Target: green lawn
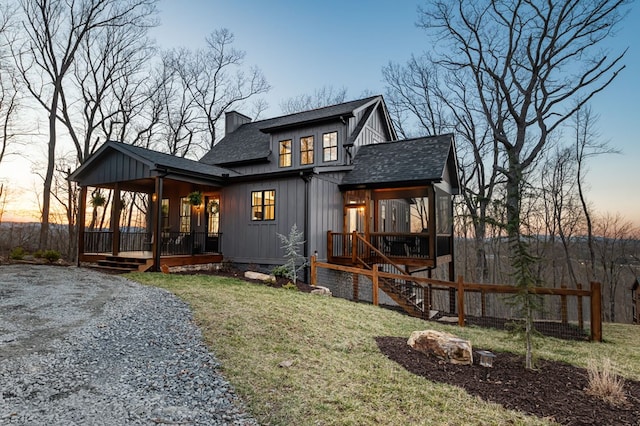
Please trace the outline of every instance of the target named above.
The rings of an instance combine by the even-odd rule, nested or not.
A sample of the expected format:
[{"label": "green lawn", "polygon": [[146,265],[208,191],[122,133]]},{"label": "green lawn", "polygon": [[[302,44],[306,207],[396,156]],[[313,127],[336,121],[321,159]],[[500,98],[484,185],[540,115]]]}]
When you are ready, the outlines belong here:
[{"label": "green lawn", "polygon": [[[222,364],[224,374],[247,404],[249,409],[261,424],[282,425],[354,425],[461,424],[524,425],[549,424],[542,420],[515,412],[470,396],[462,389],[429,381],[411,374],[379,352],[374,339],[378,335],[408,337],[412,331],[430,328],[448,331],[470,340],[474,346],[500,351],[522,352],[523,344],[508,333],[471,327],[461,328],[426,322],[374,306],[259,285],[233,279],[201,275],[192,276],[137,273],[128,276],[142,283],[168,289],[190,304],[207,343]],[[625,377],[640,380],[640,328],[630,325],[604,324],[604,343],[570,342],[547,338],[539,340],[536,356],[586,366],[588,359],[610,357]],[[291,367],[279,367],[283,361],[292,361]]]}]

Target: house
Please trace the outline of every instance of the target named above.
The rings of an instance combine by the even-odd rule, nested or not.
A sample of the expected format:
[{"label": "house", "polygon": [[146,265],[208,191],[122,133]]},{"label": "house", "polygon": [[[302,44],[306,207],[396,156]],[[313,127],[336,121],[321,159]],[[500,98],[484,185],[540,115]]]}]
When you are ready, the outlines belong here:
[{"label": "house", "polygon": [[140,193],[148,202],[148,222],[146,228],[133,230],[113,225],[109,230],[80,228],[79,236],[79,260],[126,267],[137,257],[141,268],[159,269],[162,264],[173,265],[227,261],[269,269],[284,262],[279,234],[287,235],[294,224],[304,233],[303,255],[338,264],[358,266],[389,261],[403,266],[409,271],[449,265],[449,277],[453,277],[453,249],[452,198],[459,190],[454,140],[451,134],[398,141],[383,98],[375,96],[336,105],[254,122],[248,117],[232,110],[225,115],[225,135],[199,162],[113,141],[107,142],[69,177],[81,186],[79,223],[85,223],[88,187],[113,189],[112,223],[119,223],[121,191]]}]

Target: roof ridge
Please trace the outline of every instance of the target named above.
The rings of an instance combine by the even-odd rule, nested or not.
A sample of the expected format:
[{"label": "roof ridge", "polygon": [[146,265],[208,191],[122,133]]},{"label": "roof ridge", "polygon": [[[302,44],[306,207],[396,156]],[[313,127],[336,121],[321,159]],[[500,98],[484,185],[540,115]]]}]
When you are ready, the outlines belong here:
[{"label": "roof ridge", "polygon": [[250,122],[244,124],[254,124],[266,122],[272,120],[281,119],[307,113],[316,112],[324,109],[333,108],[353,103],[369,101],[382,96],[383,95],[375,95],[359,99],[355,99],[348,101],[338,103],[315,108],[307,109],[300,111],[288,114],[281,115]]}]

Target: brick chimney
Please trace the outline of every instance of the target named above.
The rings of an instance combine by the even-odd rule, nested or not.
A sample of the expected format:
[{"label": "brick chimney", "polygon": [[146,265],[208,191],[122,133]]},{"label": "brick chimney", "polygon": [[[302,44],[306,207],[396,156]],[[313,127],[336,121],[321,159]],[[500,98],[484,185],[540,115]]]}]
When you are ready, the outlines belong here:
[{"label": "brick chimney", "polygon": [[234,111],[225,112],[225,136],[231,133],[243,124],[250,123],[252,119],[238,112]]}]

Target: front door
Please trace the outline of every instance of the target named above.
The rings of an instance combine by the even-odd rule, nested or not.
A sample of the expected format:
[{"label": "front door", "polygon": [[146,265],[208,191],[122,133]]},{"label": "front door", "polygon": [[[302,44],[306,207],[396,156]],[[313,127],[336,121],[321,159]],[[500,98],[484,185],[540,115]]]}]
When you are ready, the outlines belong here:
[{"label": "front door", "polygon": [[220,198],[216,196],[206,197],[206,236],[205,251],[211,253],[219,253],[220,251],[219,243],[220,239],[219,231],[220,219]]}]

